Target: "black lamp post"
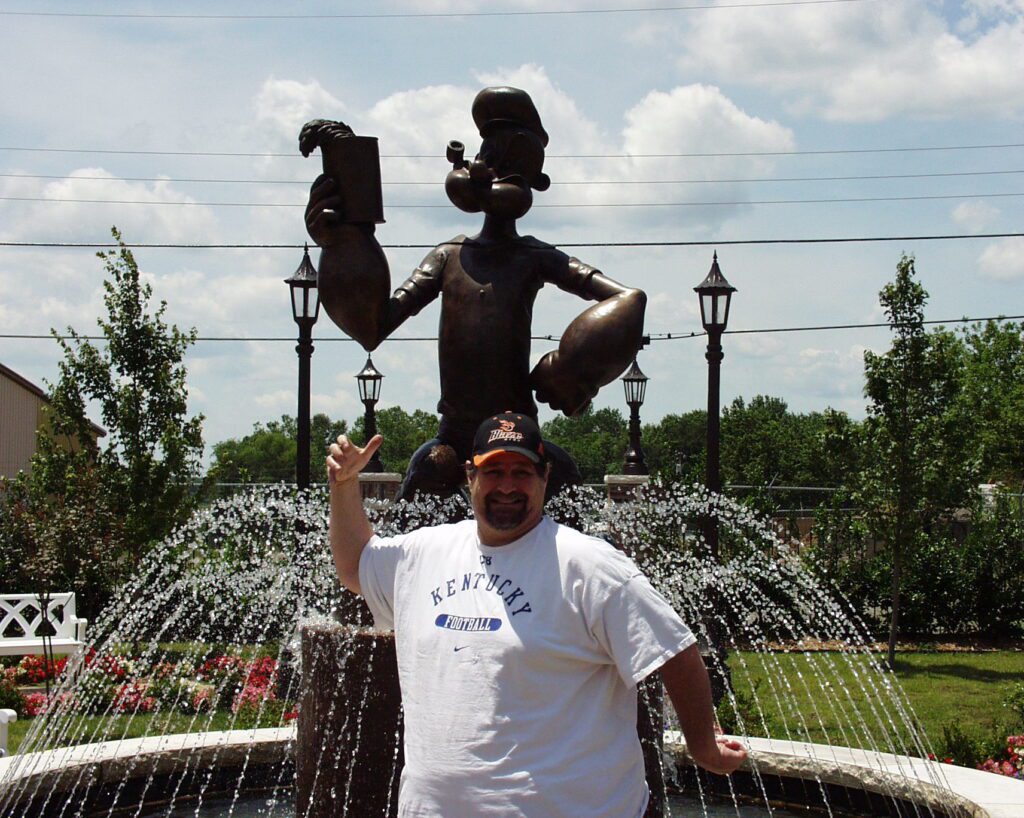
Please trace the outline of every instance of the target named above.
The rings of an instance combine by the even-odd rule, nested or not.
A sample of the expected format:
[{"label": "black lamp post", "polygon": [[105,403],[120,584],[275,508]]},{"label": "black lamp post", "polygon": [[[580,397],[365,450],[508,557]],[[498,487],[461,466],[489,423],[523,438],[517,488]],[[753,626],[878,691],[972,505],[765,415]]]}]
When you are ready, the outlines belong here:
[{"label": "black lamp post", "polygon": [[[706,357],[709,369],[708,382],[706,486],[710,492],[721,492],[720,461],[720,367],[723,356],[721,337],[727,326],[731,297],[736,288],[729,284],[721,272],[715,252],[710,272],[694,290],[699,294],[702,324],[708,335]],[[718,557],[718,533],[717,520],[709,515],[705,532],[706,539],[713,557]]]},{"label": "black lamp post", "polygon": [[627,475],[648,475],[648,469],[641,446],[641,431],[639,411],[644,401],[648,377],[641,371],[635,358],[633,363],[625,375],[621,378],[624,389],[626,402],[630,409],[629,434],[629,440],[624,462],[623,472]]},{"label": "black lamp post", "polygon": [[[367,361],[360,373],[355,376],[358,382],[360,398],[364,405],[364,428],[367,442],[377,434],[375,412],[374,408],[379,398],[382,380],[384,376],[375,367],[369,354]],[[362,471],[369,473],[379,473],[383,471],[383,466],[378,449],[372,456]]]},{"label": "black lamp post", "polygon": [[293,317],[300,330],[296,350],[299,358],[298,407],[297,421],[298,433],[296,459],[296,482],[300,490],[308,488],[310,480],[309,470],[310,456],[310,363],[314,348],[312,342],[312,327],[317,321],[319,309],[319,299],[317,287],[317,272],[310,260],[307,244],[301,263],[293,275],[285,281],[290,288]]},{"label": "black lamp post", "polygon": [[[722,275],[715,252],[710,272],[694,290],[699,294],[702,324],[708,336],[706,356],[709,369],[708,383],[706,485],[709,491],[717,493],[721,492],[720,461],[720,366],[723,356],[721,337],[727,326],[731,297],[735,289]],[[731,676],[727,663],[727,651],[721,634],[723,625],[719,611],[722,601],[717,588],[713,587],[708,589],[705,602],[709,610],[707,625],[711,662],[709,668],[713,699],[717,705],[731,686]],[[713,512],[706,515],[703,521],[705,539],[713,560],[717,562],[719,554],[719,535],[717,515]]]}]

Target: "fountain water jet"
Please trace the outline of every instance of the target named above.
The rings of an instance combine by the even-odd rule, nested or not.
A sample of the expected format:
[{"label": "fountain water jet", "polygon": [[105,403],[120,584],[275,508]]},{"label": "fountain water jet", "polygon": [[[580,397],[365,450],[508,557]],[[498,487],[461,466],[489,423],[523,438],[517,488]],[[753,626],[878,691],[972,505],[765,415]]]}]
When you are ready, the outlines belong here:
[{"label": "fountain water jet", "polygon": [[[253,787],[274,792],[295,785],[295,731],[280,718],[298,697],[303,676],[326,678],[312,666],[321,654],[312,646],[292,674],[278,673],[278,690],[232,712],[196,704],[198,697],[229,704],[250,680],[232,669],[251,660],[251,645],[271,646],[271,657],[282,664],[300,655],[300,624],[309,622],[313,633],[329,612],[353,625],[369,625],[362,603],[338,589],[325,541],[326,503],[322,493],[295,494],[281,486],[220,501],[203,510],[152,553],[141,571],[95,625],[90,664],[61,685],[48,715],[36,719],[18,754],[0,766],[0,816],[140,814],[145,804],[160,800],[168,814],[186,801],[198,808],[215,793],[237,794]],[[946,789],[941,767],[922,761],[929,748],[900,689],[879,667],[856,615],[809,575],[764,521],[746,509],[695,488],[653,487],[639,500],[606,508],[603,499],[583,489],[549,504],[554,516],[571,516],[582,529],[618,541],[705,641],[709,636],[702,599],[714,587],[728,604],[713,614],[734,658],[733,679],[766,678],[767,689],[748,700],[729,691],[726,708],[737,734],[771,737],[765,749],[755,748],[744,784],[765,804],[776,789],[770,747],[786,747],[803,765],[796,776],[827,805],[856,799],[860,778],[835,772],[851,767],[846,746],[864,747],[860,766],[878,768],[874,787],[896,815],[952,815],[958,800]],[[401,526],[430,524],[458,513],[457,501],[431,501],[371,509],[376,529],[387,534]],[[323,751],[300,773],[331,784],[315,790],[345,800],[357,774],[323,733]],[[397,733],[396,726],[367,725],[359,708],[324,715],[327,721],[356,720],[345,741],[351,755]],[[708,561],[697,522],[711,507],[720,516],[726,560],[717,566]],[[113,700],[101,688],[101,675],[117,665],[120,687],[136,685],[140,695],[130,702]],[[377,771],[379,787],[388,802],[397,782],[397,746],[392,740],[390,765]],[[776,647],[804,655],[808,670],[787,674]],[[180,679],[161,688],[161,670],[172,662]],[[834,654],[803,650],[812,642],[838,644]],[[934,794],[913,805],[916,781]],[[117,659],[132,644],[141,649],[131,663]],[[801,718],[797,697],[811,700],[810,718]],[[698,776],[687,782],[704,792],[712,783]],[[226,666],[221,676],[203,668],[217,660]],[[309,803],[300,805],[299,815],[319,815]],[[742,796],[730,782],[724,786],[735,802]],[[144,724],[152,739],[131,738]],[[779,726],[771,712],[792,715]],[[856,680],[851,688],[840,682],[844,673]],[[345,652],[358,666],[370,660]]]}]

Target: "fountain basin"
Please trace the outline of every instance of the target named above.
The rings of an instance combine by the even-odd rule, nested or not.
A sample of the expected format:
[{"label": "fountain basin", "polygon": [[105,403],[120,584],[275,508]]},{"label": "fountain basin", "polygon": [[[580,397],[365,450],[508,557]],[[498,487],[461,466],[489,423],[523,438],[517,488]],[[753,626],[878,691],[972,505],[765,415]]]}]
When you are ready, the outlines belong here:
[{"label": "fountain basin", "polygon": [[[1024,815],[1024,782],[982,771],[911,757],[844,747],[766,738],[743,738],[751,752],[751,761],[732,779],[737,792],[761,795],[761,788],[751,771],[756,768],[770,797],[788,801],[795,791],[804,796],[801,800],[814,802],[819,795],[827,794],[829,803],[836,807],[852,796],[854,809],[868,809],[877,802],[881,814],[888,814],[883,805],[894,801],[931,808],[937,816],[969,816],[973,818],[1019,818]],[[685,786],[695,773],[679,731],[666,731],[666,751],[674,756]],[[716,777],[703,776],[702,786],[716,793]],[[908,814],[915,814],[912,805]]]},{"label": "fountain basin", "polygon": [[[167,787],[192,774],[194,784],[205,784],[206,795],[291,786],[296,733],[293,727],[182,734],[81,745],[0,759],[0,782],[25,796],[8,808],[28,806],[26,798],[37,803],[40,815],[60,812],[70,791],[97,801],[124,786],[125,793],[146,791],[146,803],[165,801]],[[741,794],[754,779],[749,770],[755,767],[772,796],[773,780],[782,781],[785,801],[795,792],[813,793],[819,790],[871,793],[931,808],[938,815],[977,818],[1020,818],[1024,813],[1024,782],[985,772],[908,757],[835,746],[761,738],[748,738],[753,763],[733,777],[733,786]],[[684,785],[694,773],[679,733],[666,732],[666,750],[675,757]],[[702,777],[702,786],[713,791],[715,777]]]},{"label": "fountain basin", "polygon": [[5,791],[17,794],[14,803],[5,804],[9,814],[44,816],[66,813],[65,804],[71,798],[85,816],[102,809],[105,814],[111,805],[135,808],[139,803],[158,804],[198,791],[210,796],[272,789],[293,784],[295,725],[289,727],[178,734],[85,744],[0,759],[0,780]]}]

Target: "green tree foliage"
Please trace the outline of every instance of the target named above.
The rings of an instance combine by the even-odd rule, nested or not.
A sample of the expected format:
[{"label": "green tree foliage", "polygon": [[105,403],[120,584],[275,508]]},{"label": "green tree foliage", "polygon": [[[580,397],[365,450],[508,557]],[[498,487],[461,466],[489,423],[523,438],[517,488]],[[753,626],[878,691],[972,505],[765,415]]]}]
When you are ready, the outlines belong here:
[{"label": "green tree foliage", "polygon": [[563,448],[574,458],[585,483],[602,483],[605,475],[621,473],[628,440],[628,428],[627,421],[619,410],[608,408],[596,410],[590,409],[572,418],[560,415],[544,423],[541,429],[543,437]]},{"label": "green tree foliage", "polygon": [[852,464],[845,459],[854,453],[855,424],[844,413],[829,409],[824,413],[792,413],[782,398],[758,395],[747,403],[740,396],[724,409],[721,426],[723,484],[763,487],[749,495],[750,500],[766,511],[782,507],[794,507],[816,504],[819,494],[794,490],[766,492],[767,487],[776,486],[837,487],[849,473]]},{"label": "green tree foliage", "polygon": [[[293,416],[284,415],[278,420],[255,424],[251,433],[239,439],[230,439],[214,444],[211,476],[219,483],[270,483],[294,481],[297,445],[297,419]],[[324,482],[324,462],[327,448],[339,435],[347,432],[349,426],[345,420],[335,421],[325,414],[317,413],[310,420],[310,477],[312,482]]]},{"label": "green tree foliage", "polygon": [[966,348],[966,354],[961,399],[976,431],[980,460],[981,478],[987,482],[1002,482],[1020,487],[1024,481],[1024,323],[987,321],[964,329],[962,335]]},{"label": "green tree foliage", "polygon": [[915,277],[914,260],[906,255],[898,263],[896,279],[884,287],[879,296],[893,333],[891,348],[884,354],[865,353],[866,395],[869,401],[864,440],[868,450],[860,477],[859,499],[872,532],[887,543],[891,564],[891,607],[889,637],[889,662],[892,667],[900,624],[900,599],[904,564],[923,546],[934,522],[942,515],[969,504],[970,492],[978,480],[968,432],[970,425],[958,397],[964,366],[963,348],[954,335],[941,329],[929,333],[922,327],[927,293]]},{"label": "green tree foliage", "polygon": [[[376,423],[378,431],[385,438],[380,450],[381,460],[385,471],[405,473],[410,458],[419,446],[436,436],[438,427],[437,416],[422,410],[415,410],[410,414],[397,406],[393,406],[376,412]],[[364,418],[360,417],[352,425],[352,439],[361,445],[365,442]]]},{"label": "green tree foliage", "polygon": [[[114,227],[118,249],[98,254],[105,264],[104,301],[107,316],[97,321],[104,341],[98,346],[69,328],[65,339],[54,333],[63,350],[59,379],[51,391],[48,424],[42,429],[31,471],[6,487],[0,550],[18,553],[21,567],[16,584],[26,590],[74,590],[82,593],[82,610],[94,612],[150,546],[188,516],[193,504],[193,481],[198,477],[202,451],[201,416],[188,417],[184,354],[195,338],[195,329],[185,332],[164,323],[165,301],[152,309],[152,288],[141,280],[135,259]],[[85,408],[95,407],[107,432],[103,446],[97,444]]]},{"label": "green tree foliage", "polygon": [[687,483],[703,480],[704,472],[707,416],[705,410],[695,410],[682,414],[668,414],[657,423],[644,425],[642,431],[642,446],[650,473],[668,480],[680,480]]}]

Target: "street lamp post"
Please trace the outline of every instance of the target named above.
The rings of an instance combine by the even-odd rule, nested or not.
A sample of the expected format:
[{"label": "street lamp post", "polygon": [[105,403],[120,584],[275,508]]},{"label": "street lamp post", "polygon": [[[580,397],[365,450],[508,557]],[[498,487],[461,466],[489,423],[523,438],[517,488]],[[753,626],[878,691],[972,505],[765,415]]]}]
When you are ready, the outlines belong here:
[{"label": "street lamp post", "polygon": [[310,480],[309,468],[310,458],[310,365],[313,352],[312,329],[318,318],[319,300],[317,285],[317,272],[310,260],[307,244],[301,263],[293,275],[285,281],[290,288],[293,318],[298,326],[299,334],[296,350],[299,360],[296,471],[296,482],[300,490],[308,488]]},{"label": "street lamp post", "polygon": [[[732,294],[736,290],[721,273],[715,252],[710,270],[702,283],[693,289],[699,294],[702,324],[708,336],[706,359],[708,363],[708,377],[706,486],[710,492],[721,492],[720,461],[720,365],[724,356],[721,343],[721,337],[727,325]],[[713,558],[718,558],[718,534],[717,517],[709,515],[706,522],[705,537]]]},{"label": "street lamp post", "polygon": [[[731,297],[735,289],[722,275],[715,252],[710,272],[694,290],[699,294],[702,324],[708,336],[706,356],[709,369],[708,377],[706,486],[710,492],[719,493],[721,489],[720,464],[720,421],[719,414],[720,392],[720,366],[723,356],[721,337],[727,326]],[[709,587],[705,600],[708,609],[707,630],[710,663],[709,670],[713,698],[717,706],[731,687],[731,676],[727,662],[727,652],[722,634],[724,623],[721,608],[724,603],[718,587]],[[717,563],[719,555],[719,534],[717,514],[710,508],[703,521],[704,534],[712,559]]]},{"label": "street lamp post", "polygon": [[[364,428],[367,442],[377,434],[375,412],[375,406],[380,397],[381,382],[384,376],[375,368],[370,355],[368,355],[367,361],[362,370],[355,376],[358,382],[360,398],[364,405]],[[378,447],[362,471],[368,473],[383,473],[383,468]]]},{"label": "street lamp post", "polygon": [[629,440],[624,462],[623,473],[627,475],[648,475],[648,469],[641,446],[641,429],[639,411],[644,401],[648,377],[641,371],[635,358],[633,363],[625,375],[621,378],[624,388],[626,402],[630,409],[629,434]]}]

